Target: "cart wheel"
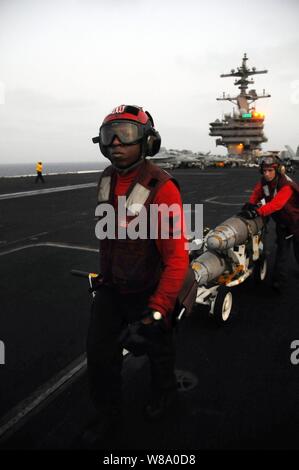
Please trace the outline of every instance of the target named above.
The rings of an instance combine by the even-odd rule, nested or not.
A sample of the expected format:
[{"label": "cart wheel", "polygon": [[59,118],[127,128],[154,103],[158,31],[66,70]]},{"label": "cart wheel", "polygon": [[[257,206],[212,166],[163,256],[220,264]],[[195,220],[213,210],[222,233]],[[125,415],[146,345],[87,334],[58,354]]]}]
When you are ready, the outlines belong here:
[{"label": "cart wheel", "polygon": [[233,308],[233,298],[232,293],[228,287],[224,286],[220,286],[218,290],[214,305],[213,316],[216,322],[221,325],[226,324],[231,320],[231,316]]},{"label": "cart wheel", "polygon": [[253,274],[254,281],[258,284],[259,284],[265,280],[267,276],[268,271],[267,266],[267,259],[266,257],[262,255],[255,263],[254,265]]}]

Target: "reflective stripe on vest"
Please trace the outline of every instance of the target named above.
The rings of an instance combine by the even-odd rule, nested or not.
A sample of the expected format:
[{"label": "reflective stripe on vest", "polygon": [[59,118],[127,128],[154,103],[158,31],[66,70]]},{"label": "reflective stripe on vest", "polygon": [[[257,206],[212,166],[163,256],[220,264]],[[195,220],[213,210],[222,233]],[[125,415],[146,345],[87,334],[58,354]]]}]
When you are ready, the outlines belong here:
[{"label": "reflective stripe on vest", "polygon": [[[144,205],[150,194],[150,190],[139,183],[136,183],[126,201],[126,208],[130,210],[130,212],[137,216]],[[100,203],[107,202],[109,199],[110,190],[111,186],[111,177],[109,176],[107,177],[103,177],[101,180],[98,192],[98,202]]]},{"label": "reflective stripe on vest", "polygon": [[145,187],[139,183],[136,183],[131,192],[126,202],[126,208],[131,210],[129,211],[133,214],[137,216],[144,205],[150,194],[150,190]]},{"label": "reflective stripe on vest", "polygon": [[110,176],[104,177],[102,177],[100,183],[98,191],[98,202],[107,202],[109,199],[110,190],[111,186],[111,178]]}]

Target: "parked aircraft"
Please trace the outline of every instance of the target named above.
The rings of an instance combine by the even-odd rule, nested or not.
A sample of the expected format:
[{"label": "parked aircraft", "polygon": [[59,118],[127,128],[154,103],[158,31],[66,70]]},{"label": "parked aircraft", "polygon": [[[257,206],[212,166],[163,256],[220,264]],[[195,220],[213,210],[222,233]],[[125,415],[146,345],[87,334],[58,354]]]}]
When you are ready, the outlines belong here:
[{"label": "parked aircraft", "polygon": [[289,145],[285,145],[285,148],[288,150],[284,150],[280,152],[280,157],[283,161],[290,160],[292,164],[299,165],[299,145],[297,148],[296,154],[294,151]]},{"label": "parked aircraft", "polygon": [[184,150],[168,149],[163,148],[157,155],[153,157],[149,157],[148,159],[155,163],[164,168],[170,169],[181,168],[189,168],[193,167],[204,168],[205,166],[205,157],[211,153],[194,153],[188,150]]},{"label": "parked aircraft", "polygon": [[241,158],[242,157],[230,156],[215,155],[211,155],[206,158],[206,166],[223,167],[230,167],[230,168],[242,166],[246,163],[246,160]]},{"label": "parked aircraft", "polygon": [[187,150],[166,149],[162,148],[158,155],[148,158],[150,160],[166,169],[185,168],[198,168],[203,169],[207,166],[224,167],[228,167],[239,166],[245,163],[244,159],[237,157],[230,157],[219,155],[213,155],[209,152],[206,153],[202,152],[194,152]]}]

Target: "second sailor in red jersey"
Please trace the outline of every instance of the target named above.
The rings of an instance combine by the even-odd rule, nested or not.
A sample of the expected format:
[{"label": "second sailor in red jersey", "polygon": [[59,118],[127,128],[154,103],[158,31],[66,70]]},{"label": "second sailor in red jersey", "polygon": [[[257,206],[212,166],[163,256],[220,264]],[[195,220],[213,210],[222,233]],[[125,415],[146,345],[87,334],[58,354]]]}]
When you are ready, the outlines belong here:
[{"label": "second sailor in red jersey", "polygon": [[[262,176],[261,180],[255,186],[248,203],[246,203],[241,214],[246,217],[251,218],[259,215],[264,217],[271,216],[276,223],[277,245],[272,284],[274,289],[281,293],[286,284],[288,275],[288,262],[292,243],[294,250],[295,258],[299,264],[299,188],[297,184],[286,175],[283,170],[283,166],[277,157],[270,155],[263,158],[261,162],[260,169]],[[256,205],[264,198],[265,204],[259,207]]]}]

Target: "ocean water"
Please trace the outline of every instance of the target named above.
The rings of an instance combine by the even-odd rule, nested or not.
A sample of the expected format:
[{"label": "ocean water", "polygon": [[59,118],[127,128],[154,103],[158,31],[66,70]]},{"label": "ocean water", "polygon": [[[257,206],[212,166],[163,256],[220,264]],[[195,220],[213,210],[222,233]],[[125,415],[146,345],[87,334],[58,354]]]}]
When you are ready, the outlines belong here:
[{"label": "ocean water", "polygon": [[[98,161],[100,162],[61,162],[55,163],[43,164],[43,174],[49,174],[72,173],[94,171],[101,171],[109,164],[108,160],[106,164],[106,162]],[[0,177],[14,177],[21,176],[36,175],[35,167],[36,161],[32,164],[25,163],[21,164],[0,164]]]}]

